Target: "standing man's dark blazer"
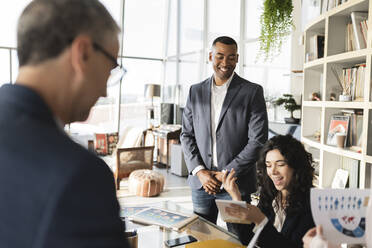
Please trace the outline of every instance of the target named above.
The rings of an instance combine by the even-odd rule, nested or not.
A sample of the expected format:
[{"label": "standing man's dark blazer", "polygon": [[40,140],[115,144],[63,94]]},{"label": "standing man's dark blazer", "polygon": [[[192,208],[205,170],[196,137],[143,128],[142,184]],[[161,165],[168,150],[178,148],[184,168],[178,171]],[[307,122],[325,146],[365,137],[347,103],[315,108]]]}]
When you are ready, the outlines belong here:
[{"label": "standing man's dark blazer", "polygon": [[113,175],[107,165],[100,159],[79,145],[73,142],[58,125],[47,105],[36,92],[24,86],[7,84],[0,88],[0,235],[0,248],[40,248],[129,247],[124,237],[124,226],[119,217],[119,207],[116,197]]},{"label": "standing man's dark blazer", "polygon": [[[239,180],[237,182],[243,195],[251,193],[256,190],[256,169],[255,164],[258,157],[259,150],[267,140],[268,130],[267,112],[263,92],[263,88],[259,85],[248,81],[240,77],[235,73],[227,91],[222,107],[218,125],[216,129],[216,139],[218,167],[219,172],[224,169],[231,170],[233,167]],[[201,188],[202,186],[197,176],[193,176],[191,173],[197,166],[202,165],[207,169],[211,169],[212,165],[212,146],[211,123],[211,85],[213,82],[213,76],[200,83],[192,86],[191,86],[186,106],[183,113],[183,121],[182,126],[181,141],[189,174],[188,180],[191,187],[195,189]]]}]

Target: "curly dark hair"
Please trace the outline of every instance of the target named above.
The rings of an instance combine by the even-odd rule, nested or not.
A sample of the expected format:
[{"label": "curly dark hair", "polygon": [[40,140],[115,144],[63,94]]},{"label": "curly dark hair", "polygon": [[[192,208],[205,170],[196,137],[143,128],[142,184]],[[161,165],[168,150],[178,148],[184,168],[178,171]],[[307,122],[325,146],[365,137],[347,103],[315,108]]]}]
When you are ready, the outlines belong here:
[{"label": "curly dark hair", "polygon": [[266,209],[271,209],[273,200],[275,200],[278,205],[281,197],[280,192],[275,188],[274,184],[268,175],[266,169],[266,156],[268,152],[277,149],[285,159],[285,160],[289,167],[293,169],[292,179],[289,183],[288,187],[287,206],[285,209],[286,215],[301,211],[307,206],[310,200],[310,190],[313,186],[314,171],[312,155],[306,151],[303,145],[297,140],[290,135],[278,135],[267,141],[261,150],[259,159],[257,163],[259,178],[259,183],[261,188],[259,205]]}]

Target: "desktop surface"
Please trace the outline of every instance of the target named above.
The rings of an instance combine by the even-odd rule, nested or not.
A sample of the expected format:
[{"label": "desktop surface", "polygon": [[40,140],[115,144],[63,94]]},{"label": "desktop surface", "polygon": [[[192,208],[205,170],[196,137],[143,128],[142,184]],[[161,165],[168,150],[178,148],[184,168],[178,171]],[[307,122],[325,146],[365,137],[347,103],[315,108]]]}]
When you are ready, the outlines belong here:
[{"label": "desktop surface", "polygon": [[[166,240],[173,239],[183,236],[190,235],[194,237],[200,241],[216,239],[221,239],[230,241],[239,244],[241,244],[237,237],[223,228],[215,225],[199,216],[195,221],[191,222],[179,231],[175,231],[170,229],[166,229],[162,227],[151,225],[146,225],[135,223],[125,218],[126,230],[137,230],[138,236],[138,247],[151,247],[155,248],[162,247],[166,247],[164,243]],[[155,203],[136,205],[136,207],[141,206],[155,207],[190,215],[192,214],[192,211],[181,207],[175,203],[168,201],[163,201]],[[124,205],[123,207],[134,207]],[[184,247],[183,245],[178,247]]]}]

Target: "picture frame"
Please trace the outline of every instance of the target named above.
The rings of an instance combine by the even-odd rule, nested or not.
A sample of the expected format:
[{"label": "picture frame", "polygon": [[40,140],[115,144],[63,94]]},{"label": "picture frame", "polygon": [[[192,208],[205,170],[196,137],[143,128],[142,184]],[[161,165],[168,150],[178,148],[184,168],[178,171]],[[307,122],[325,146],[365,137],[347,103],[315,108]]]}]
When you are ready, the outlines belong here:
[{"label": "picture frame", "polygon": [[[327,138],[327,144],[330,145],[336,146],[337,144],[336,134],[338,133],[342,133],[346,135],[347,137],[349,126],[350,116],[338,115],[332,115],[331,117]],[[345,145],[347,144],[347,139],[346,137],[344,146]]]}]

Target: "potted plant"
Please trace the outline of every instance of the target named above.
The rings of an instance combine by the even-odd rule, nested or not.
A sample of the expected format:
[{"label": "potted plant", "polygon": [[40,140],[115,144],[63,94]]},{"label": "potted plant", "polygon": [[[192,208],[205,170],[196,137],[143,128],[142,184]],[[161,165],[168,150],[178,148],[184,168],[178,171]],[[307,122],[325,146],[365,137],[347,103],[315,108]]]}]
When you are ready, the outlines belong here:
[{"label": "potted plant", "polygon": [[263,12],[260,18],[261,29],[261,33],[259,38],[260,44],[260,51],[259,55],[264,55],[264,59],[265,61],[272,57],[280,52],[283,42],[287,36],[291,33],[292,27],[294,27],[292,15],[293,7],[292,0],[264,0]]},{"label": "potted plant", "polygon": [[274,103],[277,107],[278,106],[284,105],[284,109],[290,112],[291,114],[290,118],[283,118],[285,119],[285,123],[296,124],[298,124],[300,120],[301,119],[295,118],[293,117],[293,113],[296,109],[297,110],[301,109],[301,105],[298,105],[293,97],[293,95],[289,94],[283,94],[283,97],[278,98]]}]

